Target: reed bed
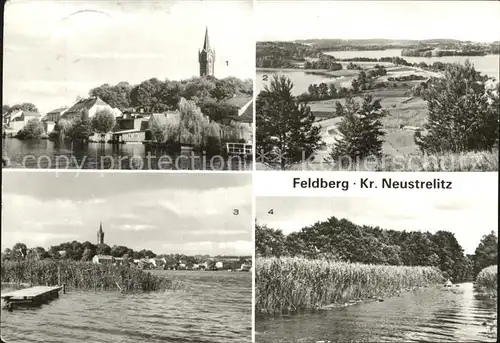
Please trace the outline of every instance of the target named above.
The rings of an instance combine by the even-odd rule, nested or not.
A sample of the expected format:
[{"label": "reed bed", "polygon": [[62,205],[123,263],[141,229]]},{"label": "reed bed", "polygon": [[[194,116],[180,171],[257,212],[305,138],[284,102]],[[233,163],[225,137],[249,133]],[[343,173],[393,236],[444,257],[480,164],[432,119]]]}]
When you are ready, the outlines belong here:
[{"label": "reed bed", "polygon": [[497,282],[498,284],[497,275],[497,271],[498,265],[494,265],[485,268],[480,271],[476,278],[476,286],[477,286],[483,289],[486,294],[497,296]]},{"label": "reed bed", "polygon": [[0,275],[2,283],[28,283],[32,285],[57,285],[65,284],[67,288],[86,290],[121,291],[126,292],[142,292],[172,290],[178,289],[182,286],[180,282],[176,280],[172,280],[146,272],[140,269],[108,264],[95,264],[90,262],[68,261],[7,261],[1,263],[1,273]]},{"label": "reed bed", "polygon": [[437,268],[429,267],[421,267],[370,265],[338,262],[323,260],[310,260],[302,258],[259,258],[256,264],[256,313],[265,314],[278,314],[288,311],[295,311],[303,309],[314,309],[333,304],[344,304],[374,298],[394,295],[404,290],[408,290],[443,282],[442,273]]}]

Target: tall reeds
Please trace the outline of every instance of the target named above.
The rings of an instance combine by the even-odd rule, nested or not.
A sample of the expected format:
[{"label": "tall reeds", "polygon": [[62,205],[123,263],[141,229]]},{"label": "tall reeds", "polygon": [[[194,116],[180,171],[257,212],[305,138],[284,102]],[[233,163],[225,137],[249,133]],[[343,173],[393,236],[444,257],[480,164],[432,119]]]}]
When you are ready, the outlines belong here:
[{"label": "tall reeds", "polygon": [[124,291],[129,292],[142,292],[168,290],[178,289],[181,285],[177,280],[173,281],[160,276],[157,276],[136,268],[109,264],[95,264],[90,262],[70,261],[45,261],[6,261],[1,263],[1,281],[8,283],[28,283],[34,285],[49,285],[66,284],[67,288],[90,290]]},{"label": "tall reeds", "polygon": [[302,258],[259,258],[256,265],[256,313],[273,314],[302,309],[313,309],[332,304],[342,304],[352,301],[394,295],[403,290],[435,284],[444,281],[441,273],[437,268],[429,267],[422,267],[371,265],[337,262],[325,260],[310,260]]},{"label": "tall reeds", "polygon": [[497,283],[498,285],[497,273],[498,265],[494,265],[485,268],[480,271],[476,278],[476,285],[484,290],[486,294],[497,296]]}]

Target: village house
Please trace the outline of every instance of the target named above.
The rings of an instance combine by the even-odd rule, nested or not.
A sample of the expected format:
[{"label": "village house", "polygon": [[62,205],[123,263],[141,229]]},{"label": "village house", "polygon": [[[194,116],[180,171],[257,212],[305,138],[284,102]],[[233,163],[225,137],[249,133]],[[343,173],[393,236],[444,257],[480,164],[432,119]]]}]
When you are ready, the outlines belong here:
[{"label": "village house", "polygon": [[221,138],[225,138],[229,133],[229,126],[238,126],[239,128],[238,132],[239,136],[238,138],[245,141],[248,144],[252,144],[253,136],[253,100],[252,96],[246,95],[237,95],[227,101],[227,104],[233,106],[238,109],[235,114],[223,119],[222,123],[223,125],[221,132]]},{"label": "village house", "polygon": [[119,264],[124,262],[123,258],[114,257],[109,255],[96,255],[92,258],[92,262],[96,264],[108,264],[106,263],[113,264]]},{"label": "village house", "polygon": [[62,114],[67,111],[67,108],[57,108],[59,109],[55,109],[45,114],[41,120],[45,122],[52,122],[57,123],[61,117]]},{"label": "village house", "polygon": [[7,112],[3,117],[3,124],[5,133],[10,134],[16,134],[20,130],[31,120],[36,119],[40,120],[42,116],[40,113],[36,112],[17,110],[18,111]]},{"label": "village house", "polygon": [[89,111],[88,112],[89,118],[92,118],[97,113],[101,111],[107,111],[113,114],[115,118],[121,115],[121,111],[117,109],[112,107],[98,97],[90,97],[81,99],[63,113],[61,113],[60,118],[70,120],[81,117],[85,110]]}]

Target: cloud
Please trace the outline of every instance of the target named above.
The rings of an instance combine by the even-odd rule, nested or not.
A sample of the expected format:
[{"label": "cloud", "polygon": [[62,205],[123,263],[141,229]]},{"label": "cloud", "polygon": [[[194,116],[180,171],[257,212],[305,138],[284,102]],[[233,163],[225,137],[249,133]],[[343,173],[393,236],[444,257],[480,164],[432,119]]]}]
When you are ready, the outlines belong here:
[{"label": "cloud", "polygon": [[158,227],[153,225],[137,224],[125,224],[121,225],[111,225],[111,228],[114,229],[126,231],[141,231],[158,229]]},{"label": "cloud", "polygon": [[252,254],[253,246],[252,241],[238,240],[240,241],[228,242],[218,242],[208,241],[184,243],[180,243],[174,244],[170,243],[166,243],[161,246],[167,251],[178,251],[181,253],[192,255],[199,255],[209,254],[213,256],[216,255],[234,255],[239,256]]},{"label": "cloud", "polygon": [[[47,177],[46,173],[25,173],[22,177],[17,173],[5,173],[3,194],[2,239],[2,248],[9,247],[33,233],[27,244],[31,246],[44,246],[45,248],[71,240],[96,242],[96,234],[101,221],[105,235],[105,242],[110,245],[124,245],[136,250],[149,249],[157,253],[163,253],[163,244],[171,244],[174,249],[182,249],[186,246],[193,250],[204,248],[207,254],[212,247],[215,254],[240,250],[239,241],[250,241],[252,236],[251,199],[252,190],[248,175],[223,178],[215,174],[202,175],[196,174],[182,176],[178,182],[162,185],[164,174],[155,176],[145,173],[134,174],[128,177],[115,173],[112,179],[103,179],[96,173],[85,173],[83,178],[77,179],[65,173],[60,177]],[[228,183],[235,187],[206,188],[213,183],[221,184]],[[206,189],[200,192],[194,185],[202,181]],[[235,208],[239,209],[239,215],[232,214]],[[20,231],[24,236],[11,234]],[[183,182],[189,186],[181,188]],[[214,242],[209,244],[200,242]]]},{"label": "cloud", "polygon": [[134,59],[139,60],[160,59],[165,59],[165,55],[161,54],[149,53],[131,53],[109,52],[95,52],[91,53],[85,53],[76,55],[77,58],[100,59]]}]

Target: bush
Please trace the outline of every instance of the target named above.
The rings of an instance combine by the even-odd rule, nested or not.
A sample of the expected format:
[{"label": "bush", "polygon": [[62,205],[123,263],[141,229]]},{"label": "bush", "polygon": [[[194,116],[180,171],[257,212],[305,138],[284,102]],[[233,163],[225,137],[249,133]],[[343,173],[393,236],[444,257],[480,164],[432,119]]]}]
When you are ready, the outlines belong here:
[{"label": "bush", "polygon": [[493,265],[495,266],[490,266],[481,270],[476,279],[476,285],[481,288],[483,288],[486,293],[496,296],[498,287],[497,282],[498,284],[498,277],[497,273],[498,265]]},{"label": "bush", "polygon": [[32,119],[28,121],[28,123],[17,133],[16,137],[20,139],[40,139],[45,132],[43,125],[38,119]]}]

